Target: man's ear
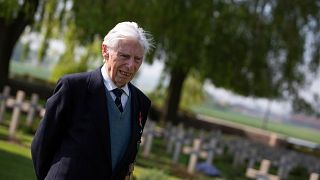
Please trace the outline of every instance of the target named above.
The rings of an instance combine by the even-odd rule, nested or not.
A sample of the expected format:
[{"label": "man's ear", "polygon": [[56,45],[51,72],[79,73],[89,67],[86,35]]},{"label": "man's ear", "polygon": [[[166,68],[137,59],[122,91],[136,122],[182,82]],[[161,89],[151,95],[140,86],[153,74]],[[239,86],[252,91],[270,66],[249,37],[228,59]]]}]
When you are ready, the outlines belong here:
[{"label": "man's ear", "polygon": [[105,60],[108,60],[108,50],[106,45],[104,44],[102,44],[102,55]]}]

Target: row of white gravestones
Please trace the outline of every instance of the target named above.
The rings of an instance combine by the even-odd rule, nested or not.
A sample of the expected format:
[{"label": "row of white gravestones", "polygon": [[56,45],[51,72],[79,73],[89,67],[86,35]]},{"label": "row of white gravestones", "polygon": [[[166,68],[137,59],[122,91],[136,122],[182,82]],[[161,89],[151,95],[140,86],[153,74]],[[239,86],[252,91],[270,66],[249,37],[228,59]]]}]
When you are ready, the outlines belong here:
[{"label": "row of white gravestones", "polygon": [[177,146],[177,142],[179,145],[179,143],[183,145],[190,145],[193,141],[196,136],[193,128],[187,128],[189,129],[185,132],[184,128],[182,124],[177,125],[179,126],[174,126],[169,129],[169,133],[166,135],[168,143],[166,149],[167,153],[170,154],[171,154],[175,147],[175,150]]},{"label": "row of white gravestones", "polygon": [[[190,155],[188,166],[188,171],[192,174],[198,158],[201,157],[202,159],[207,158],[208,165],[211,163],[218,148],[216,148],[217,140],[215,139],[211,139],[211,142],[206,144],[207,143],[201,143],[201,139],[199,138],[201,146],[194,142],[194,147],[184,147],[182,152]],[[234,160],[240,162],[249,159],[248,168],[253,168],[256,161],[262,158],[257,155],[257,150],[251,146],[245,141],[235,141],[239,143],[231,143],[235,144],[232,151],[234,152],[234,158],[239,160]],[[173,163],[178,161],[182,146],[185,145],[183,137],[185,137],[184,129],[182,125],[177,126],[179,127],[171,127],[171,132],[176,132],[174,133],[170,133],[170,128],[166,127],[163,132],[164,137],[168,139],[173,138],[175,145],[173,145],[174,149],[172,159]],[[149,122],[146,126],[144,136],[145,140],[144,155],[145,156],[149,155],[151,147],[153,137],[158,133],[155,128],[155,124]],[[293,158],[288,158],[282,157],[279,162],[272,164],[277,164],[274,166],[278,167],[277,175],[273,175],[281,179],[285,179],[289,171],[294,167],[294,163],[287,161]],[[202,140],[203,142],[207,139],[203,134]],[[243,149],[242,153],[235,153]]]},{"label": "row of white gravestones", "polygon": [[41,107],[41,106],[37,104],[39,98],[37,94],[32,94],[31,99],[31,101],[29,102],[24,101],[25,95],[26,94],[22,91],[17,91],[16,98],[12,98],[9,96],[10,92],[10,87],[6,86],[5,86],[1,95],[0,102],[0,122],[2,122],[3,121],[6,108],[12,108],[12,114],[10,123],[9,128],[9,139],[14,141],[15,137],[16,129],[17,129],[21,112],[26,112],[27,114],[26,125],[27,127],[31,127],[33,121],[38,112],[41,117],[43,117],[45,109]]},{"label": "row of white gravestones", "polygon": [[[160,137],[162,134],[164,138],[168,138],[169,144],[168,142],[169,146],[171,143],[171,148],[169,149],[172,149],[174,145],[174,142],[178,139],[178,135],[182,136],[181,135],[181,131],[183,134],[183,127],[179,126],[180,128],[175,127],[170,125],[170,129],[168,125],[165,129],[162,130],[162,131],[156,127],[156,123],[153,121],[148,120],[146,123],[142,137],[143,155],[144,157],[148,157],[150,153],[152,148],[152,144],[154,137]],[[178,132],[177,134],[177,129],[181,129]],[[167,148],[168,150],[168,145]]]},{"label": "row of white gravestones", "polygon": [[223,147],[219,147],[219,139],[213,138],[208,142],[208,143],[203,145],[202,148],[203,150],[207,152],[206,163],[207,164],[212,165],[212,163],[214,159],[216,154],[221,155],[223,154]]},{"label": "row of white gravestones", "polygon": [[180,123],[177,129],[177,138],[175,140],[175,145],[173,154],[172,158],[172,162],[175,163],[177,163],[180,155],[181,149],[184,143],[184,137],[185,133],[183,127],[182,123],[181,125]]},{"label": "row of white gravestones", "polygon": [[266,146],[253,146],[255,147],[250,147],[250,149],[258,147],[259,151],[259,155],[257,155],[258,159],[264,158],[265,159],[271,158],[270,161],[272,162],[273,166],[277,168],[277,176],[281,179],[287,179],[288,176],[294,168],[298,166],[301,167],[305,168],[306,171],[310,173],[315,172],[319,172],[320,170],[320,159],[316,157],[296,152],[279,148],[266,148]]},{"label": "row of white gravestones", "polygon": [[[303,154],[301,154],[291,151],[286,151],[279,149],[275,150],[281,153],[277,154],[282,156],[277,159],[275,159],[271,161],[273,166],[277,168],[277,173],[278,174],[274,175],[280,179],[287,179],[290,172],[294,167],[301,166],[307,169],[307,171],[311,173],[310,178],[313,177],[313,180],[317,175],[317,174],[313,172],[318,172],[320,168],[317,167],[319,162],[319,159],[310,156],[310,157]],[[262,158],[256,153],[252,153],[254,154],[249,155],[250,157],[248,165],[248,169],[253,169],[256,160],[258,160]],[[308,167],[304,162],[305,159],[307,159],[306,161],[310,163],[313,168]],[[248,146],[247,149],[253,150],[257,151],[254,146]],[[267,178],[269,174],[265,174],[264,178]],[[260,150],[264,151],[267,149],[260,149]],[[272,151],[268,152],[272,154]],[[262,175],[260,175],[261,179]],[[272,157],[274,156],[269,156]]]},{"label": "row of white gravestones", "polygon": [[[173,163],[177,163],[179,159],[182,147],[185,146],[190,145],[191,143],[195,138],[194,132],[192,128],[189,128],[187,132],[186,133],[182,124],[179,124],[177,128],[177,132],[174,137],[174,138],[171,137],[169,141],[170,142],[169,145],[172,141],[174,148],[172,159]],[[204,138],[205,140],[205,135],[204,131],[201,131],[199,134],[198,138],[202,141]],[[171,151],[166,151],[169,152]]]},{"label": "row of white gravestones", "polygon": [[6,107],[6,102],[9,97],[10,93],[10,88],[9,86],[5,86],[2,93],[0,95],[0,124],[3,121],[4,117],[4,115]]},{"label": "row of white gravestones", "polygon": [[195,167],[197,163],[199,155],[201,157],[205,157],[206,155],[204,151],[201,151],[201,140],[197,138],[198,139],[194,139],[192,147],[184,147],[183,149],[183,153],[186,154],[190,154],[190,156],[187,171],[192,174],[193,172],[194,174]]},{"label": "row of white gravestones", "polygon": [[17,94],[15,102],[13,106],[13,111],[11,120],[9,128],[9,139],[12,140],[15,138],[15,133],[17,128],[19,116],[22,108],[22,105],[25,94],[23,91],[18,91]]},{"label": "row of white gravestones", "polygon": [[205,159],[206,159],[206,164],[210,166],[212,163],[214,159],[215,154],[219,154],[220,156],[223,152],[223,148],[219,148],[218,145],[218,139],[213,138],[206,144],[199,138],[195,138],[193,142],[193,146],[191,147],[187,146],[183,147],[183,148],[182,152],[185,154],[189,154],[190,156],[188,164],[188,171],[189,173],[193,173],[195,169],[195,167],[198,161],[198,158]]},{"label": "row of white gravestones", "polygon": [[[206,158],[206,163],[209,164],[213,162],[214,156],[219,148],[216,147],[218,140],[214,138],[206,136],[202,133],[196,138],[190,136],[191,132],[187,137],[182,124],[176,127],[168,125],[163,132],[163,136],[169,141],[173,141],[171,149],[173,149],[172,161],[175,163],[178,161],[181,151],[186,154],[189,154],[190,156],[188,164],[188,172],[193,173],[196,165],[199,158],[204,159]],[[278,169],[277,174],[272,174],[268,173],[269,165],[270,167],[271,161],[268,166],[264,161],[261,165],[262,170],[253,170],[255,163],[259,161],[262,157],[257,154],[257,148],[247,141],[238,140],[233,142],[230,149],[234,155],[234,164],[243,164],[247,160],[249,160],[248,164],[249,174],[255,172],[254,178],[261,179],[286,179],[291,169],[296,166],[294,160],[297,157],[284,157],[282,155],[278,162],[273,162],[272,164]],[[193,138],[194,139],[192,147],[183,146],[187,144],[185,138],[188,141]],[[313,172],[310,176],[310,179],[314,179],[319,175]],[[280,151],[274,158],[284,153],[284,151]],[[265,146],[259,148],[261,149],[265,149]],[[204,142],[210,140],[208,144]],[[220,153],[224,151],[220,149]],[[273,153],[273,150],[268,153]]]},{"label": "row of white gravestones", "polygon": [[[177,163],[179,159],[181,152],[185,154],[190,154],[188,169],[191,174],[194,170],[195,164],[195,157],[201,156],[202,160],[206,158],[206,164],[211,165],[214,158],[215,154],[223,154],[223,147],[218,147],[218,143],[221,137],[221,131],[211,131],[208,136],[205,131],[201,131],[195,136],[194,129],[190,128],[186,132],[182,124],[180,124],[177,126],[173,126],[168,123],[163,134],[168,143],[167,144],[167,153],[172,154],[172,162]],[[197,144],[196,139],[200,141],[202,145],[198,149],[194,147],[189,146],[193,141],[193,145]]]},{"label": "row of white gravestones", "polygon": [[[162,132],[163,137],[167,142],[167,152],[172,155],[172,162],[177,163],[179,159],[181,153],[188,154],[190,155],[188,166],[188,172],[193,173],[195,169],[196,164],[199,157],[206,160],[207,164],[212,164],[213,159],[216,153],[223,154],[223,148],[218,148],[218,142],[221,137],[221,132],[217,132],[209,133],[208,137],[204,132],[200,132],[197,137],[194,132],[194,129],[190,128],[186,131],[181,123],[177,126],[172,126],[169,122]],[[193,146],[187,146],[193,143]],[[209,141],[206,143],[204,142]]]},{"label": "row of white gravestones", "polygon": [[[271,165],[271,161],[269,160],[263,159],[260,165],[260,169],[259,170],[252,168],[247,168],[246,173],[246,177],[247,177],[259,180],[272,180],[287,179],[287,177],[281,176],[279,176],[279,169],[278,171],[278,175],[275,175],[268,173],[269,169]],[[319,180],[319,174],[317,173],[311,173],[309,179],[310,180]]]},{"label": "row of white gravestones", "polygon": [[260,168],[259,170],[252,168],[247,168],[246,173],[246,177],[253,178],[259,180],[279,180],[279,177],[275,175],[271,174],[268,173],[271,164],[270,160],[263,159],[261,163]]},{"label": "row of white gravestones", "polygon": [[[167,133],[171,131],[167,126],[163,132],[164,137],[168,139],[172,138],[174,135],[174,150],[172,160],[173,162],[177,162],[182,148],[182,152],[190,155],[188,166],[188,172],[192,174],[195,170],[195,167],[199,158],[203,159],[207,158],[206,161],[209,165],[211,163],[218,148],[216,147],[217,143],[217,139],[211,138],[210,143],[205,143],[203,142],[210,138],[200,134],[200,138],[196,138],[193,143],[193,147],[187,147],[181,148],[184,144],[184,140],[183,138],[185,133],[182,124],[177,127],[171,127],[173,133]],[[244,141],[235,141],[239,143],[231,143],[235,145],[232,150],[234,153],[235,159],[240,159],[240,161],[244,161],[244,159],[249,159],[248,168],[249,177],[254,171],[254,178],[259,179],[286,179],[287,175],[294,165],[291,159],[294,159],[291,157],[282,157],[279,162],[273,163],[278,169],[276,176],[267,172],[271,163],[270,161],[268,166],[263,160],[260,170],[254,170],[254,163],[260,159],[257,154],[257,150],[251,146],[248,142]],[[155,129],[155,125],[148,125],[147,123],[145,133],[146,140],[146,144],[150,144],[147,142],[152,142],[152,138],[158,133]],[[145,145],[144,154],[146,154],[145,152],[151,152],[147,149],[151,149],[151,145]],[[314,179],[319,175],[313,172],[310,176],[310,179]],[[236,153],[239,149],[243,149],[242,153]],[[240,158],[237,156],[242,156]]]},{"label": "row of white gravestones", "polygon": [[300,156],[297,158],[299,165],[304,167],[310,172],[320,172],[320,158],[317,158],[313,156],[303,155],[305,156]]},{"label": "row of white gravestones", "polygon": [[167,148],[167,153],[171,154],[172,152],[172,161],[173,163],[177,163],[179,159],[182,147],[185,145],[189,145],[193,139],[194,137],[194,133],[192,128],[190,128],[189,127],[188,132],[185,132],[183,125],[183,124],[180,123],[178,126],[174,126],[170,128],[170,126],[168,127],[169,133],[166,133],[165,135],[165,139],[166,137],[168,141]]},{"label": "row of white gravestones", "polygon": [[[237,139],[237,140],[229,144],[229,148],[233,155],[234,159],[233,165],[239,165],[239,164],[243,165],[248,159],[248,168],[253,168],[256,162],[258,162],[262,159],[268,157],[272,157],[272,163],[278,170],[276,176],[282,179],[286,179],[291,170],[297,165],[297,159],[305,159],[305,157],[301,154],[294,153],[295,155],[291,157],[286,157],[283,155],[288,155],[289,150],[271,148],[264,145],[263,146],[259,144],[253,143],[245,140],[241,140]],[[172,157],[172,161],[177,163],[180,153],[181,146],[184,144],[183,134],[183,129],[180,126],[171,128],[174,129],[175,135],[172,135],[175,143],[173,156]],[[207,162],[212,162],[210,156],[210,151],[206,151],[206,143],[201,143],[203,144],[198,151],[191,151],[192,147],[187,147],[183,148],[183,152],[189,154],[196,155],[202,157],[202,158],[207,157]],[[317,172],[319,168],[314,167],[313,170],[309,168],[305,165],[302,166],[308,168],[308,172],[313,172],[311,171]],[[200,136],[203,142],[204,140],[205,142],[206,136],[201,136],[200,132]],[[216,150],[211,152],[213,153],[213,158],[215,152],[218,148],[211,148]],[[170,133],[169,133],[164,137],[170,137]],[[317,166],[317,163],[313,163],[313,166]],[[192,165],[187,166],[192,168]],[[194,170],[190,170],[191,173]],[[261,155],[261,150],[263,152]]]},{"label": "row of white gravestones", "polygon": [[268,179],[272,180],[283,179],[287,179],[289,171],[291,170],[294,165],[289,162],[290,161],[290,157],[289,156],[285,156],[281,158],[277,168],[278,168],[277,173],[277,175],[269,174],[268,171],[270,167],[271,163],[271,161],[269,160],[263,159],[260,166],[260,170],[255,170],[253,164],[249,164],[246,172],[246,176],[249,177],[259,179]]},{"label": "row of white gravestones", "polygon": [[142,137],[143,155],[144,157],[148,157],[149,156],[152,149],[152,146],[154,137],[158,137],[160,136],[160,132],[158,131],[156,127],[156,123],[154,121],[148,120],[146,123]]},{"label": "row of white gravestones", "polygon": [[289,172],[297,165],[293,159],[294,159],[292,154],[289,153],[289,154],[282,156],[278,162],[278,170],[277,174],[280,178],[281,179],[287,179]]},{"label": "row of white gravestones", "polygon": [[[252,145],[245,141],[244,142],[240,141],[241,143],[236,144],[233,150],[234,152],[235,150],[233,165],[235,166],[239,165],[243,165],[245,162],[245,160],[248,160],[247,168],[247,173],[252,174],[252,172],[257,175],[258,179],[285,179],[287,178],[289,173],[296,165],[295,161],[292,160],[295,159],[294,155],[290,154],[286,154],[282,156],[278,161],[273,162],[269,160],[276,168],[277,166],[277,174],[275,175],[268,174],[267,172],[261,172],[261,170],[253,170],[255,163],[259,161],[262,157],[258,155],[256,147]],[[262,167],[266,167],[266,166],[265,162],[263,160],[261,165]],[[269,166],[268,164],[268,168],[269,170]]]},{"label": "row of white gravestones", "polygon": [[[231,153],[233,154],[233,164],[231,164],[235,167],[239,165],[243,165],[247,159],[248,161],[249,159],[250,164],[253,164],[255,160],[256,152],[253,148],[250,148],[250,145],[248,141],[243,141],[241,140],[235,143],[229,144],[229,148],[231,149]],[[250,158],[251,159],[251,163],[250,160]],[[252,158],[250,157],[254,157]]]}]

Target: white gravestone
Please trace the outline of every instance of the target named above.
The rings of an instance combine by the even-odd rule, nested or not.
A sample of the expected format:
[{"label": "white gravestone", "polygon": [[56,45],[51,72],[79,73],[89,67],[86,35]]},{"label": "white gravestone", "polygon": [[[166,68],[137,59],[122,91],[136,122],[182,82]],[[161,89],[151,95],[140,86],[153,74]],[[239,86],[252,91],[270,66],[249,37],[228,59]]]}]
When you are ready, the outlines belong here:
[{"label": "white gravestone", "polygon": [[1,95],[0,96],[0,124],[3,120],[6,107],[6,101],[9,97],[10,93],[10,88],[9,86],[5,86]]},{"label": "white gravestone", "polygon": [[258,170],[251,168],[247,168],[246,173],[246,177],[252,178],[258,180],[279,180],[279,177],[275,175],[269,174],[268,173],[271,162],[269,160],[263,159],[260,166],[260,169]]},{"label": "white gravestone", "polygon": [[23,101],[25,94],[23,91],[18,91],[16,96],[16,100],[14,106],[14,107],[10,124],[9,131],[9,138],[10,140],[14,140],[15,138],[15,134],[18,124],[19,117],[21,109],[22,109]]},{"label": "white gravestone", "polygon": [[26,123],[27,127],[31,127],[33,120],[35,116],[36,112],[38,109],[38,103],[37,105],[39,97],[37,94],[32,94],[31,99],[31,101],[29,105],[27,118]]}]

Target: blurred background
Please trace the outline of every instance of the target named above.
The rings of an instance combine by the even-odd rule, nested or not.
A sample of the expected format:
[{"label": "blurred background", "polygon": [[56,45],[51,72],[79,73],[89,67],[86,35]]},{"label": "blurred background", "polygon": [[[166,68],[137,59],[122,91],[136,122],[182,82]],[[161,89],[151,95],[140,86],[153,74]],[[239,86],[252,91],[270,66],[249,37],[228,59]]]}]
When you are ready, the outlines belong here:
[{"label": "blurred background", "polygon": [[[271,160],[270,172],[283,179],[311,179],[311,173],[320,174],[320,0],[174,0],[98,0],[94,1],[82,0],[0,0],[0,168],[0,179],[35,179],[32,167],[29,149],[31,140],[41,118],[41,111],[47,98],[51,95],[56,82],[62,76],[70,73],[90,71],[102,65],[101,46],[103,38],[111,28],[121,21],[135,21],[153,36],[155,44],[153,51],[149,54],[133,82],[153,100],[149,120],[156,123],[154,130],[150,124],[145,131],[154,135],[150,154],[139,154],[134,179],[204,179],[208,178],[227,179],[242,179],[253,178],[246,174],[247,168],[259,168],[263,159]],[[165,133],[179,127],[193,129],[194,133],[189,143],[182,145],[191,146],[194,139],[209,136],[210,132],[219,132],[223,136],[217,140],[223,149],[235,149],[217,155],[209,164],[220,172],[214,175],[189,170],[191,155],[184,154],[172,163],[172,154],[162,152],[161,147],[165,150],[166,138],[171,138]],[[240,142],[256,143],[265,145],[278,151],[287,150],[275,158],[256,153],[256,161],[252,167],[248,167],[252,154],[245,157],[243,163],[235,164],[235,156],[239,157],[240,150],[226,144],[231,139]],[[286,177],[279,172],[281,162],[277,162],[287,151],[298,153],[297,157],[310,156],[315,162],[311,168],[291,164]],[[39,99],[33,120],[28,120],[31,107],[35,107],[32,100],[32,94],[37,94]],[[18,91],[23,91],[25,98],[20,103],[25,104],[26,108],[20,107],[21,113],[15,113],[18,101]],[[164,161],[156,160],[159,155],[163,156]],[[248,150],[255,149],[248,145]],[[200,161],[206,158],[197,157]]]}]

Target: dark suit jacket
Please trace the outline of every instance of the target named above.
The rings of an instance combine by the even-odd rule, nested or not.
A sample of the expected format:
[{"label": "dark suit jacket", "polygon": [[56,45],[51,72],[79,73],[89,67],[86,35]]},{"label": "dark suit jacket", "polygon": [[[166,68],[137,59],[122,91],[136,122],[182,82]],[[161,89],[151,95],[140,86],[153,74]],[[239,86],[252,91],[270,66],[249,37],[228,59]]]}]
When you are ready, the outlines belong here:
[{"label": "dark suit jacket", "polygon": [[131,135],[128,146],[124,155],[112,173],[111,165],[110,136],[107,107],[107,103],[105,87],[103,83],[103,79],[99,68],[92,72],[68,75],[59,80],[53,94],[48,100],[46,106],[46,113],[37,130],[31,146],[32,157],[36,174],[38,180],[46,179],[51,180],[91,180],[124,179],[128,172],[129,164],[134,162],[138,149],[142,133],[150,106],[150,100],[138,89],[129,82],[130,95],[132,96],[131,102],[132,112],[131,116],[132,122],[131,131]]}]

